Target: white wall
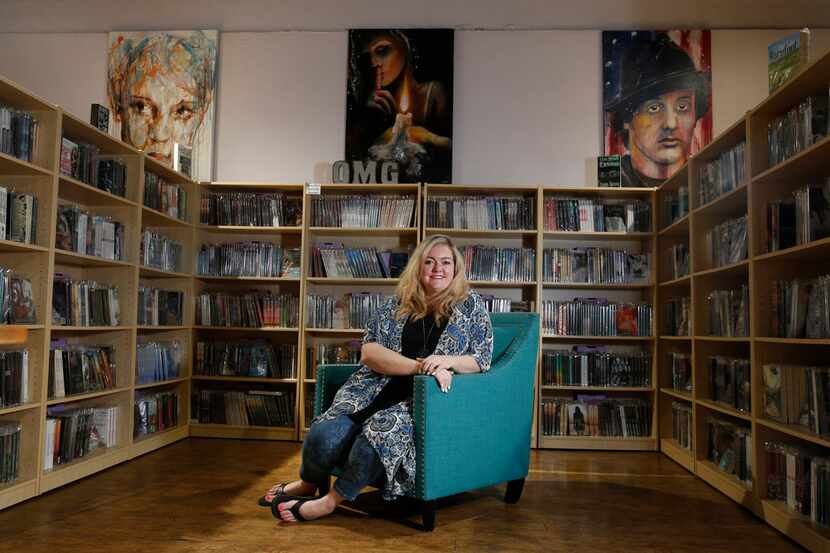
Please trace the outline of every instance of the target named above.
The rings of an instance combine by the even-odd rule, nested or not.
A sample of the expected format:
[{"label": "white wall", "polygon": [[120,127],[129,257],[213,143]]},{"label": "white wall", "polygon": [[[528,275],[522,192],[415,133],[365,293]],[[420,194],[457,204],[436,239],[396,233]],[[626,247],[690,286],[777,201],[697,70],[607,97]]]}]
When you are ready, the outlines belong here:
[{"label": "white wall", "polygon": [[[462,184],[484,183],[585,185],[595,182],[594,157],[601,148],[600,31],[457,31],[455,41],[454,157],[453,181]],[[220,37],[219,92],[217,99],[216,180],[298,182],[325,178],[319,167],[344,156],[346,32],[324,32],[221,33]],[[87,120],[91,103],[106,103],[106,33],[83,34],[0,34],[0,74]],[[766,45],[787,31],[712,31],[714,133],[718,134],[767,95]],[[814,58],[830,50],[830,31],[820,30],[813,33]]]}]

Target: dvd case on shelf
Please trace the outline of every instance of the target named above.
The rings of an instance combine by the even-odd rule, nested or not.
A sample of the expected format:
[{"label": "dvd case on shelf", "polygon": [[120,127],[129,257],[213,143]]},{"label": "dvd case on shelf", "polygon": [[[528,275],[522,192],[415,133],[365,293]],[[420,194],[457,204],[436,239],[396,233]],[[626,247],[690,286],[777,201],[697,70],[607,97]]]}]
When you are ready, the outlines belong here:
[{"label": "dvd case on shelf", "polygon": [[409,261],[410,251],[378,250],[374,247],[347,247],[341,243],[331,243],[326,242],[313,245],[311,253],[311,277],[344,278],[398,278]]},{"label": "dvd case on shelf", "polygon": [[360,340],[351,340],[341,343],[333,343],[317,344],[306,347],[306,370],[305,379],[316,380],[316,367],[320,364],[355,364],[360,362],[362,341]]},{"label": "dvd case on shelf", "polygon": [[805,366],[782,363],[771,363],[763,366],[763,417],[785,424],[800,426],[813,433],[825,437],[830,436],[830,368],[826,367]]},{"label": "dvd case on shelf", "polygon": [[651,206],[650,202],[640,200],[579,197],[546,197],[544,201],[544,231],[597,232],[651,232]]},{"label": "dvd case on shelf", "polygon": [[53,341],[50,348],[49,360],[48,399],[55,399],[92,392],[113,389],[118,385],[114,348],[110,346],[94,345],[87,346],[69,345],[63,340]]},{"label": "dvd case on shelf", "polygon": [[271,278],[289,276],[299,271],[300,248],[284,248],[276,243],[261,241],[245,241],[217,245],[203,244],[200,249],[197,260],[197,274],[204,276],[231,277],[260,277]]},{"label": "dvd case on shelf", "polygon": [[270,390],[229,391],[225,390],[195,389],[192,395],[192,413],[200,424],[224,424],[238,426],[282,427],[293,427],[295,395],[293,391]]},{"label": "dvd case on shelf", "polygon": [[21,442],[22,434],[22,425],[17,422],[0,422],[0,484],[8,484],[12,483],[18,479],[21,465],[20,460],[21,451],[23,446]]},{"label": "dvd case on shelf", "polygon": [[27,244],[33,244],[37,242],[38,207],[38,198],[31,194],[16,192],[11,186],[0,186],[0,240],[9,240]]},{"label": "dvd case on shelf", "polygon": [[751,464],[752,450],[751,430],[747,427],[730,422],[714,416],[706,416],[706,426],[708,431],[707,460],[713,463],[717,468],[725,473],[733,476],[750,488],[752,484]]},{"label": "dvd case on shelf", "polygon": [[49,471],[59,465],[67,464],[98,449],[109,448],[117,445],[119,407],[115,407],[67,409],[63,404],[48,407],[44,440],[44,470]]},{"label": "dvd case on shelf", "polygon": [[718,356],[711,356],[707,358],[709,387],[712,401],[726,404],[737,410],[747,413],[751,413],[751,398],[750,361],[746,359]]},{"label": "dvd case on shelf", "polygon": [[355,228],[407,228],[413,226],[415,209],[416,197],[412,195],[381,195],[369,194],[365,195],[351,194],[328,194],[310,199],[311,226],[324,227]]},{"label": "dvd case on shelf", "polygon": [[453,229],[488,230],[532,230],[536,228],[535,196],[499,196],[430,196],[427,201],[426,209],[427,227]]},{"label": "dvd case on shelf", "polygon": [[674,400],[671,404],[672,418],[672,438],[682,448],[690,451],[692,446],[693,424],[691,406]]},{"label": "dvd case on shelf", "polygon": [[138,310],[137,317],[139,326],[183,326],[184,293],[177,290],[164,290],[140,286],[138,290]]},{"label": "dvd case on shelf", "polygon": [[671,386],[673,390],[681,392],[690,393],[693,391],[693,385],[692,364],[691,355],[687,353],[673,352],[668,352],[667,356],[671,374]]},{"label": "dvd case on shelf", "polygon": [[546,300],[542,302],[542,327],[544,335],[559,336],[652,336],[652,305],[645,303],[612,303],[603,298],[577,298],[572,301],[564,301]]},{"label": "dvd case on shelf", "polygon": [[535,281],[536,253],[535,248],[501,248],[484,245],[467,245],[458,247],[464,259],[466,276],[471,281],[492,281],[526,283],[531,283]]},{"label": "dvd case on shelf", "polygon": [[689,198],[689,190],[688,185],[681,184],[676,191],[671,191],[664,196],[663,201],[663,220],[665,221],[664,228],[678,220],[688,215],[690,209]]},{"label": "dvd case on shelf", "polygon": [[643,399],[631,398],[610,399],[603,395],[579,395],[575,398],[545,397],[540,404],[542,436],[595,436],[629,438],[651,436],[651,402]]},{"label": "dvd case on shelf", "polygon": [[37,318],[31,280],[9,269],[0,268],[0,324],[36,324]]},{"label": "dvd case on shelf", "polygon": [[134,430],[133,435],[137,438],[151,435],[178,426],[178,413],[179,395],[177,391],[152,392],[140,391],[136,393],[134,405]]},{"label": "dvd case on shelf", "polygon": [[58,209],[55,242],[55,248],[63,250],[98,257],[110,260],[124,260],[125,230],[123,225],[109,217],[97,216],[83,210],[77,206],[69,204],[59,204]]},{"label": "dvd case on shelf", "polygon": [[745,184],[746,174],[746,141],[744,140],[720,154],[718,158],[704,163],[700,167],[698,177],[698,205],[702,206],[738,187]]},{"label": "dvd case on shelf", "polygon": [[137,344],[136,353],[137,384],[142,385],[175,379],[181,377],[184,351],[181,341],[175,340],[155,341],[141,342]]},{"label": "dvd case on shelf", "polygon": [[52,324],[58,326],[118,326],[120,322],[120,312],[118,287],[109,284],[90,281],[73,281],[70,276],[55,272],[53,286]]},{"label": "dvd case on shelf", "polygon": [[763,444],[763,453],[765,457],[766,499],[784,503],[789,510],[802,515],[818,525],[827,528],[830,524],[830,460],[826,455],[826,450],[820,451],[815,448],[798,447],[787,443],[775,441],[768,441]]},{"label": "dvd case on shelf", "polygon": [[670,259],[672,271],[671,274],[673,279],[678,279],[689,275],[690,271],[690,262],[689,249],[687,244],[677,244],[670,247],[668,251],[668,259]]},{"label": "dvd case on shelf", "polygon": [[571,350],[544,350],[542,356],[542,383],[546,386],[618,387],[648,387],[651,383],[651,354],[644,351],[630,353],[610,352],[603,346],[576,346]]},{"label": "dvd case on shelf", "polygon": [[796,106],[771,121],[768,126],[769,167],[772,167],[788,159],[823,139],[828,134],[828,103],[830,96],[826,89],[823,93],[809,96],[804,99]]},{"label": "dvd case on shelf", "polygon": [[535,311],[535,301],[531,300],[515,300],[505,297],[496,297],[490,294],[480,294],[486,308],[489,313],[529,312]]},{"label": "dvd case on shelf", "polygon": [[203,191],[200,198],[200,221],[201,225],[220,226],[275,227],[296,227],[302,225],[302,199],[300,195],[277,192],[243,192],[220,190],[218,191]]},{"label": "dvd case on shelf", "polygon": [[29,349],[19,349],[17,350],[6,350],[0,351],[0,409],[12,407],[30,402],[29,391]]},{"label": "dvd case on shelf", "polygon": [[122,197],[126,197],[126,186],[128,167],[121,159],[113,156],[101,155],[100,150],[96,145],[74,141],[64,136],[61,143],[59,169],[61,174],[75,179],[109,193]]},{"label": "dvd case on shelf", "polygon": [[169,272],[182,272],[182,264],[184,257],[184,245],[180,242],[169,238],[159,232],[149,229],[144,229],[141,235],[140,254],[140,261],[141,265],[147,267]]},{"label": "dvd case on shelf", "polygon": [[275,344],[260,340],[232,342],[214,342],[198,341],[196,347],[196,357],[194,367],[194,374],[206,376],[224,376],[287,379],[297,378],[297,344]]},{"label": "dvd case on shelf", "polygon": [[0,152],[31,163],[38,143],[39,129],[39,121],[32,113],[9,106],[0,104]]},{"label": "dvd case on shelf", "polygon": [[180,185],[166,182],[163,178],[156,174],[149,171],[145,171],[145,176],[143,200],[143,205],[160,212],[170,217],[184,221],[187,221],[187,191]]},{"label": "dvd case on shelf", "polygon": [[771,304],[771,331],[774,336],[784,338],[802,338],[815,339],[830,338],[830,275],[822,275],[816,277],[773,282]]},{"label": "dvd case on shelf", "polygon": [[196,300],[196,324],[204,326],[258,328],[263,327],[271,327],[294,328],[299,326],[299,296],[289,294],[251,293],[236,295],[227,294],[222,292],[200,294]]},{"label": "dvd case on shelf", "polygon": [[749,333],[749,294],[747,285],[743,285],[738,288],[726,290],[712,290],[707,297],[707,302],[710,324],[709,335],[725,337],[747,337]]},{"label": "dvd case on shelf", "polygon": [[389,297],[385,294],[365,292],[347,293],[341,298],[308,294],[306,301],[307,326],[313,328],[346,329],[365,329],[370,318]]},{"label": "dvd case on shelf", "polygon": [[691,298],[688,296],[668,299],[664,305],[663,330],[664,334],[670,336],[690,336],[690,330]]},{"label": "dvd case on shelf", "polygon": [[651,270],[651,256],[647,253],[635,253],[623,250],[594,247],[585,248],[544,248],[543,253],[543,278],[546,283],[624,284],[645,283],[650,280]]},{"label": "dvd case on shelf", "polygon": [[711,268],[715,268],[733,264],[747,259],[748,251],[748,219],[747,214],[733,219],[728,219],[714,226],[706,232],[705,236],[708,249],[708,257]]}]

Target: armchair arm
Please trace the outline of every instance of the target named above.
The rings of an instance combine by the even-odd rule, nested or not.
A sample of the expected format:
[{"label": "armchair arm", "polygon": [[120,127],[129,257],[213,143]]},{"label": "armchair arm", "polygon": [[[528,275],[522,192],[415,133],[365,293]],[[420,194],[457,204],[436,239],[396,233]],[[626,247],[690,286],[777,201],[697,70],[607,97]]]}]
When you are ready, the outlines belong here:
[{"label": "armchair arm", "polygon": [[318,416],[330,406],[337,391],[345,382],[360,366],[359,364],[322,364],[317,366],[317,376],[315,390],[314,417]]}]

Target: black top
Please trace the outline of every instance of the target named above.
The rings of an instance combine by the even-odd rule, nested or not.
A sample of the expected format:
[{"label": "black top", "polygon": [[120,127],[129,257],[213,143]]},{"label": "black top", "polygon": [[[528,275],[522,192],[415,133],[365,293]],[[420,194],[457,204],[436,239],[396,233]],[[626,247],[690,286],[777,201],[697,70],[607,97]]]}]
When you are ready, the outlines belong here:
[{"label": "black top", "polygon": [[[414,321],[410,318],[403,327],[401,341],[402,349],[401,354],[409,359],[424,358],[432,354],[447,323],[446,319],[441,327],[436,324],[433,316],[429,314],[425,318]],[[399,376],[390,376],[390,380],[381,390],[372,402],[365,408],[349,415],[352,420],[361,425],[375,413],[410,398],[413,393],[414,375],[401,375]]]}]

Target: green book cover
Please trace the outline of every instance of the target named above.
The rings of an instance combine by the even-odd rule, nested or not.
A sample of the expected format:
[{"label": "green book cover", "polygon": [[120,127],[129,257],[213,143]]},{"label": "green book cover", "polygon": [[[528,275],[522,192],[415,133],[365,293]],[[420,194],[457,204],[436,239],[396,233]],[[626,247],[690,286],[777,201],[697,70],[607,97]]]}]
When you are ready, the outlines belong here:
[{"label": "green book cover", "polygon": [[768,46],[768,62],[769,92],[772,93],[793,76],[808,63],[810,35],[809,30],[805,29],[780,39],[774,42]]}]

